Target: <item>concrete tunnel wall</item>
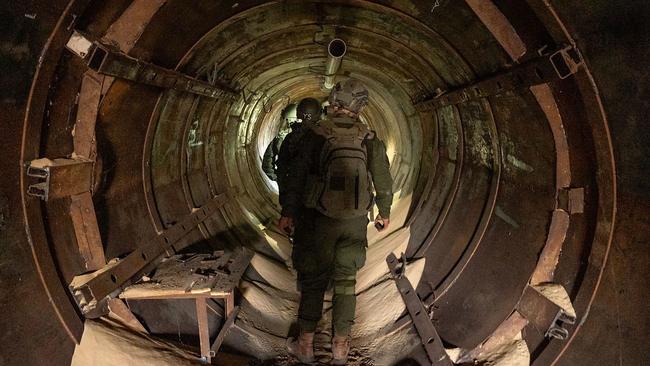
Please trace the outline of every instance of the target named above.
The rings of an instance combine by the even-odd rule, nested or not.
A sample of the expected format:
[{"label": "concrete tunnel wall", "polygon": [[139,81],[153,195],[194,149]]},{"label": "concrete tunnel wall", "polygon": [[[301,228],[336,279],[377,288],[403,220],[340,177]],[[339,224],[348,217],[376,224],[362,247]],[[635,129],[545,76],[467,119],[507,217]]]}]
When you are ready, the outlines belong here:
[{"label": "concrete tunnel wall", "polygon": [[[207,238],[215,244],[245,242],[261,254],[245,285],[277,296],[280,272],[287,274],[287,242],[274,232],[272,222],[278,213],[272,187],[259,170],[259,152],[275,130],[278,113],[287,102],[320,92],[318,68],[326,54],[317,37],[341,36],[351,45],[341,73],[366,80],[374,97],[364,117],[391,146],[397,197],[396,205],[404,230],[395,225],[388,237],[371,236],[371,250],[376,252],[375,260],[368,263],[367,284],[376,284],[386,250],[402,249],[412,258],[426,258],[418,288],[422,298],[436,290],[440,335],[453,346],[472,347],[482,341],[509,315],[535,267],[540,250],[546,242],[557,186],[557,140],[536,95],[527,90],[430,113],[416,112],[412,103],[424,96],[492,74],[513,60],[465,2],[450,2],[432,11],[428,2],[378,4],[354,2],[267,4],[202,4],[194,8],[170,0],[152,18],[130,54],[201,77],[218,65],[219,75],[247,89],[251,94],[231,102],[208,100],[117,80],[103,98],[97,129],[103,183],[94,198],[107,258],[124,254],[213,195],[236,186],[237,198],[221,214],[188,237],[187,244]],[[613,208],[612,169],[604,121],[599,120],[598,95],[584,74],[552,86],[566,131],[571,167],[571,186],[587,187],[585,214],[573,216],[555,279],[567,288],[581,311],[586,314],[607,253]],[[29,278],[25,287],[3,281],[9,288],[41,295],[36,275],[59,274],[42,280],[48,286],[68,283],[72,276],[82,272],[62,203],[41,204],[26,196],[21,219],[18,187],[6,176],[7,237],[10,268],[5,279]],[[32,119],[27,111],[21,161],[37,157],[58,157],[70,154],[72,120],[68,117],[84,69],[80,61],[65,52],[52,63],[41,63],[40,75],[53,72],[44,119]],[[542,16],[539,3],[497,2],[532,56],[540,45],[558,43],[558,26]],[[128,6],[128,2],[117,2],[90,6],[76,26],[100,37]],[[627,228],[634,227],[638,207],[625,197],[647,197],[647,189],[638,173],[630,172],[637,162],[623,154],[623,204],[629,205]],[[588,318],[593,333],[580,332],[563,363],[582,364],[578,357],[593,357],[580,342],[609,323],[609,314]],[[59,323],[53,322],[34,338],[50,335],[64,346],[50,353],[64,365],[72,346]],[[242,322],[260,337],[279,338],[277,318],[252,316]],[[5,137],[15,136],[26,97],[17,91],[3,102],[11,105]],[[42,30],[31,33],[37,51],[63,7],[43,10]],[[549,364],[562,352],[563,344],[534,344],[533,349],[539,364]],[[6,142],[8,171],[15,175],[18,146],[14,140]],[[568,5],[555,4],[584,29],[593,26]],[[25,234],[35,254],[38,272],[15,270],[34,265],[26,259]],[[641,360],[641,352],[624,353],[622,348],[617,352],[603,348],[601,354]],[[2,337],[30,333],[29,328],[9,323]],[[27,308],[28,324],[53,320]],[[15,85],[27,85],[32,71],[16,72]],[[614,143],[643,140],[626,129]],[[640,243],[642,237],[625,231],[621,243]],[[643,255],[627,259],[642,263],[648,252],[632,246]],[[35,347],[23,337],[15,350]],[[643,281],[616,285],[643,289]],[[629,335],[623,337],[625,344],[642,344]],[[57,307],[68,299],[51,295]],[[603,15],[598,6],[585,17]],[[75,323],[62,314],[72,334]],[[639,145],[625,146],[639,156]],[[49,90],[35,83],[37,94]],[[262,352],[274,353],[272,342]],[[605,72],[599,82],[611,83]],[[616,260],[610,268],[624,270]],[[13,365],[16,356],[3,355]],[[359,303],[372,309],[372,300]],[[54,261],[45,269],[48,254]],[[41,356],[30,353],[37,365]],[[173,27],[188,31],[169,33]],[[624,43],[629,50],[640,46]]]}]

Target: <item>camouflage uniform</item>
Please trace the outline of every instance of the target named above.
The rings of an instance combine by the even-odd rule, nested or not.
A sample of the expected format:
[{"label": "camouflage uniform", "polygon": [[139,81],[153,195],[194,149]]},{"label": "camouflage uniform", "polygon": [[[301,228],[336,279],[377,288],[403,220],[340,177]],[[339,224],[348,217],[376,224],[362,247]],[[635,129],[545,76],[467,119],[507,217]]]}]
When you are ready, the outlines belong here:
[{"label": "camouflage uniform", "polygon": [[[301,145],[301,141],[307,130],[308,132],[310,123],[308,122],[304,122],[300,123],[293,123],[291,126],[291,132],[285,137],[279,150],[279,151],[276,163],[277,169],[276,168],[278,187],[279,189],[280,199],[286,196],[282,193],[286,188],[285,182],[294,159],[299,153]],[[280,204],[283,205],[281,199]]]},{"label": "camouflage uniform", "polygon": [[[328,217],[314,209],[304,207],[303,200],[304,188],[309,174],[318,174],[320,155],[325,141],[324,137],[309,130],[305,134],[301,145],[301,149],[292,163],[286,176],[285,189],[281,191],[282,215],[294,218],[295,226],[294,247],[292,257],[294,266],[298,273],[298,280],[301,296],[299,311],[299,321],[301,329],[306,332],[313,332],[322,315],[324,293],[333,280],[333,323],[334,333],[341,336],[348,335],[354,319],[356,301],[355,290],[357,272],[365,263],[366,256],[368,215],[364,215],[344,220]],[[376,195],[375,200],[381,217],[389,218],[392,201],[392,180],[389,170],[389,164],[384,143],[376,137],[365,140],[368,157],[367,161]],[[347,117],[339,117],[332,120],[343,119],[348,124],[354,120]]]}]

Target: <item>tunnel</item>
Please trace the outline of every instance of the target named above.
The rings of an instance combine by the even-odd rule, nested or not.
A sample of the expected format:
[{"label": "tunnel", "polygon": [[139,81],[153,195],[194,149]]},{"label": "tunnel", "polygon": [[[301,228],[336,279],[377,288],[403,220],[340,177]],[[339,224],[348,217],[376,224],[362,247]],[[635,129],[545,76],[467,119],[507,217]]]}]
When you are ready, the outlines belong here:
[{"label": "tunnel", "polygon": [[[115,0],[107,1],[73,0],[6,5],[3,55],[7,81],[3,87],[4,121],[2,223],[6,245],[3,255],[3,307],[8,309],[3,334],[2,364],[69,364],[86,322],[98,316],[87,312],[71,284],[80,276],[105,268],[116,286],[104,300],[113,297],[134,277],[110,268],[110,263],[131,261],[137,252],[140,278],[165,255],[246,247],[254,254],[237,287],[238,315],[223,344],[225,352],[271,364],[288,363],[284,343],[294,330],[299,297],[289,238],[277,226],[280,213],[277,184],[262,171],[262,155],[284,126],[282,111],[309,96],[325,102],[334,82],[357,79],[369,89],[369,104],[359,117],[386,145],[394,194],[390,229],[379,233],[369,224],[366,263],[357,275],[357,304],[350,365],[432,364],[416,323],[389,270],[386,257],[394,252],[446,350],[460,352],[457,364],[469,364],[500,337],[518,338],[533,365],[644,364],[649,322],[641,295],[648,290],[647,209],[647,131],[642,124],[648,108],[638,98],[648,74],[627,55],[647,55],[648,43],[633,41],[648,35],[642,11],[636,14],[631,6],[538,0],[243,1]],[[148,301],[128,301],[129,309],[153,336],[197,347],[195,304],[182,300]],[[573,319],[552,323],[561,335],[554,337],[538,327],[547,305],[559,307]],[[210,314],[212,336],[225,320],[223,309]],[[561,301],[530,299],[550,288],[560,292]],[[326,295],[322,338],[331,319],[331,295]],[[56,196],[58,192],[74,189],[88,181],[84,194]],[[333,75],[327,65],[335,55],[341,63]],[[91,54],[80,51],[84,41],[93,46]],[[151,253],[152,242],[166,250]],[[201,216],[186,229],[186,219]]]}]

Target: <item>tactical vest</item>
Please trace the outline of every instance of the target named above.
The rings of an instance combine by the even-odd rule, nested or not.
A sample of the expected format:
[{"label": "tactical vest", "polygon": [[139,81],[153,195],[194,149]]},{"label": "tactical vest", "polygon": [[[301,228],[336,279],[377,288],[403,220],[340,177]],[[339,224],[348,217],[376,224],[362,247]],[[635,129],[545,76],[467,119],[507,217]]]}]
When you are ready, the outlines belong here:
[{"label": "tactical vest", "polygon": [[317,176],[310,175],[306,189],[305,207],[314,208],[328,217],[339,219],[351,218],[366,215],[373,203],[373,196],[371,179],[368,164],[368,155],[365,140],[374,138],[374,133],[361,123],[357,122],[352,122],[348,119],[323,120],[318,126],[311,127],[315,133],[324,137],[325,141],[320,156]]}]

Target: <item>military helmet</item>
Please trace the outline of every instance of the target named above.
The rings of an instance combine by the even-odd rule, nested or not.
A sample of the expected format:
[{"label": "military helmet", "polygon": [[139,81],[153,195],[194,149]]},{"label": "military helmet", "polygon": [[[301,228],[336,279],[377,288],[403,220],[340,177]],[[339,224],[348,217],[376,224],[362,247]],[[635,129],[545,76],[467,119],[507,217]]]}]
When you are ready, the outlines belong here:
[{"label": "military helmet", "polygon": [[297,117],[304,122],[308,122],[318,121],[320,118],[322,109],[319,101],[313,98],[305,98],[300,101],[297,107]]},{"label": "military helmet", "polygon": [[369,94],[367,89],[363,83],[355,79],[349,79],[342,83],[337,83],[331,92],[328,100],[331,106],[343,108],[355,113],[359,113],[368,103]]}]

